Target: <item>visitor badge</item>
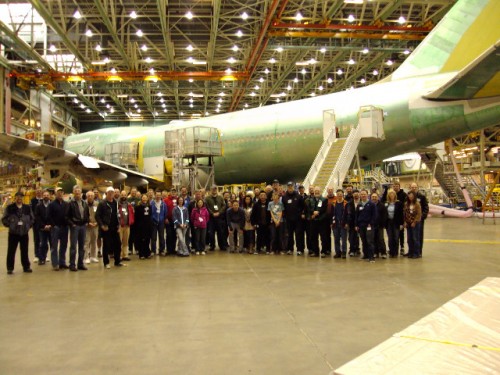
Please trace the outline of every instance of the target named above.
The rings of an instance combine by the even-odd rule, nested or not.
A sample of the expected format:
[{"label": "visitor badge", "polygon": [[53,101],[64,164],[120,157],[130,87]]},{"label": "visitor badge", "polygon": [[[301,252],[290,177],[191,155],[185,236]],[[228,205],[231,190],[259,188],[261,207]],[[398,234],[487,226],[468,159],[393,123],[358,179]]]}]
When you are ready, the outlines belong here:
[{"label": "visitor badge", "polygon": [[17,225],[22,226],[23,224],[22,220],[21,222],[20,220],[17,224]]},{"label": "visitor badge", "polygon": [[359,207],[360,212],[361,211],[365,208],[361,206],[362,207]]},{"label": "visitor badge", "polygon": [[321,208],[322,206],[322,201],[319,201],[318,204],[318,208]]},{"label": "visitor badge", "polygon": [[177,200],[174,199],[173,202],[174,206],[177,205]]},{"label": "visitor badge", "polygon": [[95,213],[97,210],[97,206],[94,206],[93,208]]},{"label": "visitor badge", "polygon": [[202,222],[205,220],[201,217],[199,217],[199,221]]},{"label": "visitor badge", "polygon": [[292,200],[290,198],[288,201],[288,204],[291,204],[292,202]]},{"label": "visitor badge", "polygon": [[218,206],[216,205],[214,205],[214,210],[217,211],[218,210]]},{"label": "visitor badge", "polygon": [[368,226],[367,229],[369,232],[371,230],[371,226]]}]

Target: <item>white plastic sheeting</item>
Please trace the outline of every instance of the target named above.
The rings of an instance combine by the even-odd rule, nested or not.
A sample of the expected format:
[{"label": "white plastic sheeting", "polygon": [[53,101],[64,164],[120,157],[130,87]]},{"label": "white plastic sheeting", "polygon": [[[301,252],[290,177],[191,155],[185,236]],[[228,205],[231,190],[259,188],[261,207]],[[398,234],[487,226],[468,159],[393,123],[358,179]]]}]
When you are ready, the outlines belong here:
[{"label": "white plastic sheeting", "polygon": [[487,278],[417,322],[384,342],[334,371],[337,375],[363,374],[500,374],[500,278]]}]

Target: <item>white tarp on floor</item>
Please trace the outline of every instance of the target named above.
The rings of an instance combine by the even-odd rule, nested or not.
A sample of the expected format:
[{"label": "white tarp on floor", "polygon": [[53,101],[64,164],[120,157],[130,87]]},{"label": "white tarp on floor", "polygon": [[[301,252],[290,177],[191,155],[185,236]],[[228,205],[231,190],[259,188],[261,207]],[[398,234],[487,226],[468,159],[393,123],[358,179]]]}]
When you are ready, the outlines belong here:
[{"label": "white tarp on floor", "polygon": [[372,349],[337,369],[334,373],[339,375],[362,374],[500,374],[500,278],[489,277],[485,279],[462,294],[439,308],[419,321]]}]

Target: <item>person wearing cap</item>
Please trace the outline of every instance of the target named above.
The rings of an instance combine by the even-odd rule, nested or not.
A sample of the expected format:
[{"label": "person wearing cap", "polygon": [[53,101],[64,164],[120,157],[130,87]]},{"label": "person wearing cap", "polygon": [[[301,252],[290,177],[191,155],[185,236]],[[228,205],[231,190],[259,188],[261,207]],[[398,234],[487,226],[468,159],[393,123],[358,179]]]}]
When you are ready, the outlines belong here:
[{"label": "person wearing cap", "polygon": [[209,212],[210,217],[207,230],[209,243],[211,252],[215,250],[215,236],[217,233],[217,240],[220,250],[225,251],[227,250],[227,237],[224,236],[226,222],[225,219],[226,207],[227,207],[223,197],[218,194],[217,187],[215,184],[211,189],[211,193],[205,198],[206,207]]},{"label": "person wearing cap", "polygon": [[88,191],[86,194],[86,202],[89,209],[89,221],[86,228],[85,243],[85,263],[98,263],[97,254],[97,248],[98,226],[95,216],[96,210],[97,212],[98,203],[95,199],[95,195],[93,191]]},{"label": "person wearing cap", "polygon": [[269,192],[266,188],[266,191],[268,195],[268,200],[271,201],[272,201],[272,195],[275,193],[279,193],[280,185],[279,181],[278,179],[274,179],[271,186],[271,190]]},{"label": "person wearing cap", "polygon": [[258,254],[264,250],[266,253],[270,253],[270,243],[269,228],[271,224],[271,214],[268,208],[268,204],[267,195],[265,191],[261,191],[259,195],[259,199],[253,206],[251,216],[251,223],[256,229],[257,240],[256,241],[256,249],[255,254]]},{"label": "person wearing cap", "polygon": [[99,231],[101,234],[103,242],[103,262],[106,269],[110,269],[109,260],[109,254],[114,253],[114,263],[115,267],[120,267],[125,265],[121,263],[120,252],[121,254],[121,245],[119,233],[119,226],[118,203],[114,198],[116,190],[109,186],[106,191],[106,197],[99,204],[95,216],[97,222],[99,226]]},{"label": "person wearing cap", "polygon": [[29,231],[34,222],[34,217],[30,206],[23,203],[24,194],[20,191],[15,194],[15,198],[14,202],[6,207],[2,220],[3,225],[9,228],[8,239],[8,247],[6,265],[8,274],[13,274],[15,262],[15,257],[18,245],[20,246],[21,258],[24,273],[32,273],[28,254],[29,236]]},{"label": "person wearing cap", "polygon": [[352,192],[352,196],[350,200],[347,200],[347,222],[349,249],[349,257],[360,256],[360,243],[359,234],[356,230],[355,227],[356,208],[360,202],[359,191],[355,188]]},{"label": "person wearing cap", "polygon": [[288,235],[287,248],[287,254],[292,256],[295,244],[294,239],[294,234],[297,247],[297,255],[303,255],[305,245],[304,242],[304,229],[301,216],[304,209],[304,201],[297,191],[294,190],[294,185],[291,181],[287,183],[287,190],[284,194],[282,200],[284,207],[284,217]]},{"label": "person wearing cap", "polygon": [[118,201],[119,208],[118,206],[119,220],[120,223],[119,228],[120,239],[121,245],[121,259],[124,261],[130,261],[129,254],[129,238],[132,227],[134,223],[134,208],[131,203],[128,202],[127,197],[127,193],[124,189],[120,194],[120,198]]},{"label": "person wearing cap", "polygon": [[66,262],[66,253],[68,242],[68,224],[66,220],[68,207],[68,203],[63,199],[64,193],[63,188],[56,188],[56,197],[50,204],[48,208],[49,223],[51,227],[51,261],[53,269],[56,271],[69,268]]},{"label": "person wearing cap", "polygon": [[[76,185],[73,188],[73,199],[69,202],[66,219],[69,225],[70,231],[70,271],[76,272],[78,270],[87,270],[84,264],[86,227],[89,221],[89,208],[86,202],[82,198],[82,190],[80,186]],[[77,246],[78,248],[78,259],[76,262]]]},{"label": "person wearing cap", "polygon": [[322,197],[320,187],[314,187],[314,195],[308,198],[305,210],[310,221],[311,248],[308,248],[310,257],[324,257],[323,251],[320,251],[319,242],[319,238],[321,238],[322,248],[324,248],[326,243],[326,236],[330,236],[330,229],[329,222],[327,218],[327,202],[326,198]]}]

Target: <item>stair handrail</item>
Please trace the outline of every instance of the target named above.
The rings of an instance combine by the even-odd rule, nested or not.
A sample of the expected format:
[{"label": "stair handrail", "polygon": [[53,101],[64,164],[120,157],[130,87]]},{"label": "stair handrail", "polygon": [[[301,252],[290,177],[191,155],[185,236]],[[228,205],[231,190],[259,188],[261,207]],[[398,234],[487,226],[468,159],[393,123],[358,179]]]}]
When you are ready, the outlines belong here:
[{"label": "stair handrail", "polygon": [[327,137],[323,142],[303,182],[306,191],[308,191],[309,187],[313,183],[317,176],[333,143],[337,140],[336,135],[336,128],[334,125],[329,131]]},{"label": "stair handrail", "polygon": [[[323,191],[323,195],[325,195],[326,191],[329,186],[333,186],[335,188],[340,188],[344,178],[347,173],[356,152],[360,139],[359,133],[360,125],[352,128],[344,144],[336,162],[333,170],[325,186]],[[357,144],[353,146],[355,142]],[[337,178],[337,181],[334,179]]]}]

